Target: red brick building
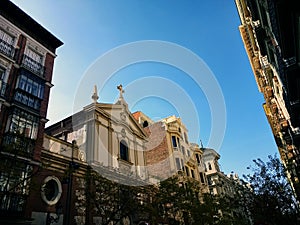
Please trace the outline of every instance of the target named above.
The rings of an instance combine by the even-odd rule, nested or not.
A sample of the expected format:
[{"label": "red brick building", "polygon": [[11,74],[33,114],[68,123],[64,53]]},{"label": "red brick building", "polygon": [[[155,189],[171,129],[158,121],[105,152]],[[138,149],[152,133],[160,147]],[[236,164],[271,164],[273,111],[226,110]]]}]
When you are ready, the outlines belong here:
[{"label": "red brick building", "polygon": [[5,217],[17,219],[18,218],[31,217],[30,212],[26,212],[32,177],[38,172],[38,169],[41,165],[41,152],[43,143],[44,127],[45,127],[49,96],[52,78],[54,60],[56,56],[55,51],[63,43],[9,0],[1,0],[0,3],[0,155],[0,222]]},{"label": "red brick building", "polygon": [[207,180],[202,155],[203,153],[200,147],[196,143],[191,143],[188,139],[188,131],[181,119],[175,116],[171,116],[156,122],[153,121],[139,110],[133,114],[134,118],[144,127],[148,134],[148,141],[146,144],[146,150],[145,159],[150,181],[154,183],[164,180],[179,172],[185,176],[195,180],[199,181],[200,187],[203,192],[208,192]]}]

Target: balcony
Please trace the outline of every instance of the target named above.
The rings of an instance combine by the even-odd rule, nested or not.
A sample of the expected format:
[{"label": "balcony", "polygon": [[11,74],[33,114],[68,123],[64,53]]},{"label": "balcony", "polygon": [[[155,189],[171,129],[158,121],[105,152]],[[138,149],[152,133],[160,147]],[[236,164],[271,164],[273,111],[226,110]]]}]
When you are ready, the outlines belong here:
[{"label": "balcony", "polygon": [[10,58],[13,59],[15,51],[14,47],[10,44],[1,39],[0,40],[0,53],[1,53]]},{"label": "balcony", "polygon": [[24,211],[25,203],[26,203],[27,195],[14,193],[4,192],[0,192],[0,201],[1,199],[0,206],[0,210],[1,212],[14,213],[20,213]]},{"label": "balcony", "polygon": [[40,63],[36,61],[30,57],[24,54],[23,57],[22,61],[21,66],[35,74],[42,78],[44,78],[45,67]]},{"label": "balcony", "polygon": [[22,156],[30,158],[34,155],[33,154],[35,146],[35,140],[29,138],[24,136],[24,135],[12,133],[6,133],[3,138],[2,146],[1,151],[14,155]]}]

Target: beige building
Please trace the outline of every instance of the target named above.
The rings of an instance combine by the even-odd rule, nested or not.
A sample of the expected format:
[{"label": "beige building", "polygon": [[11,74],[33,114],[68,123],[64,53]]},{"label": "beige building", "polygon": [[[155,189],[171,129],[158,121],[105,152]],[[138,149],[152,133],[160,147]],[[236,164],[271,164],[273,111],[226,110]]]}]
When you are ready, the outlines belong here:
[{"label": "beige building", "polygon": [[220,167],[218,161],[220,159],[220,155],[213,149],[207,148],[202,148],[203,152],[203,157],[205,166],[206,176],[207,176],[210,193],[214,195],[221,195],[226,194],[230,195],[234,194],[233,183],[233,179],[232,179],[223,173],[220,169]]},{"label": "beige building", "polygon": [[179,173],[196,180],[200,182],[200,187],[204,192],[208,190],[207,183],[202,155],[203,153],[197,144],[190,143],[188,137],[188,131],[181,119],[173,115],[156,122],[144,120],[147,116],[141,112],[137,112],[132,115],[139,121],[147,122],[149,126],[145,128],[148,134],[149,138],[146,144],[146,161],[150,182],[155,183]]},{"label": "beige building", "polygon": [[[147,135],[145,131],[134,118],[128,109],[128,106],[123,97],[122,85],[118,86],[120,93],[117,102],[110,104],[97,102],[98,99],[96,86],[93,95],[93,103],[85,107],[81,111],[46,128],[46,133],[51,136],[70,142],[76,140],[79,149],[75,157],[86,162],[95,169],[109,168],[113,171],[137,180],[145,181],[149,178],[146,170],[145,153],[147,139]],[[131,182],[130,179],[124,179],[119,182]]]},{"label": "beige building", "polygon": [[300,93],[299,84],[300,80],[299,75],[300,70],[299,19],[300,8],[295,4],[297,2],[271,1],[235,0],[241,23],[239,27],[242,39],[259,91],[262,93],[265,100],[263,107],[273,134],[282,162],[286,168],[288,177],[299,201],[300,191],[300,125]]}]

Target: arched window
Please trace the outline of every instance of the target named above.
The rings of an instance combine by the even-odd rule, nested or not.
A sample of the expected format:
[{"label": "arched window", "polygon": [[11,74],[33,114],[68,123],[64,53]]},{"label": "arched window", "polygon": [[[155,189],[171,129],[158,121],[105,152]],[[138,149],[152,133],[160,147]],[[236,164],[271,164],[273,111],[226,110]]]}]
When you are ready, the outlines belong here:
[{"label": "arched window", "polygon": [[123,160],[129,161],[128,152],[128,148],[127,144],[123,139],[120,143],[120,158]]}]

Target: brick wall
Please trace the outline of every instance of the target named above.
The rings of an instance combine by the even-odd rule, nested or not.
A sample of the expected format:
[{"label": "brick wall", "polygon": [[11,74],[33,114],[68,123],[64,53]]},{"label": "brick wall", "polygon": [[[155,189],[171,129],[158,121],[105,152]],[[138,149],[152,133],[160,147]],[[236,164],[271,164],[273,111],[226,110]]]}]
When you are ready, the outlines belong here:
[{"label": "brick wall", "polygon": [[170,176],[171,169],[169,157],[170,157],[169,152],[169,148],[167,138],[167,133],[165,130],[164,124],[161,122],[159,122],[152,125],[148,127],[150,133],[148,142],[146,145],[146,153],[145,155],[146,159],[146,163],[150,176],[160,177],[158,178],[164,179]]}]

